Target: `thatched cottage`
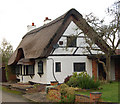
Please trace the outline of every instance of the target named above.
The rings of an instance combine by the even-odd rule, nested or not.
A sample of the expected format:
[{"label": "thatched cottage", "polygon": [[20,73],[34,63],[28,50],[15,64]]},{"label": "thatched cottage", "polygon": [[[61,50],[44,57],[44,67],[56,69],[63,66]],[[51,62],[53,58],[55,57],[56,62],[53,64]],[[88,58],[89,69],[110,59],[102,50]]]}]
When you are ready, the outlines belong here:
[{"label": "thatched cottage", "polygon": [[[84,48],[85,48],[87,44],[85,42],[84,34],[81,34],[79,36],[75,36],[82,32],[82,30],[85,34],[86,31],[91,38],[93,34],[91,36],[90,32],[85,29],[84,30],[84,25],[82,21],[83,17],[82,16],[77,10],[73,9],[71,9],[66,13],[54,20],[38,28],[32,30],[25,35],[17,48],[9,60],[8,65],[13,66],[15,66],[16,70],[17,77],[20,81],[21,82],[26,82],[31,81],[37,83],[48,84],[52,81],[59,81],[59,83],[63,83],[64,79],[69,75],[70,75],[74,72],[81,72],[86,71],[90,76],[94,75],[96,79],[102,73],[104,77],[104,75],[103,70],[100,65],[97,64],[95,60],[91,57],[89,56],[89,52],[85,52]],[[111,73],[113,73],[112,77],[111,75],[112,80],[115,80],[115,65],[113,60],[111,63]],[[102,48],[107,49],[108,46],[104,47],[103,48],[102,44],[105,43],[102,39],[102,42],[96,41],[95,43]],[[100,40],[97,36],[97,40]]]}]

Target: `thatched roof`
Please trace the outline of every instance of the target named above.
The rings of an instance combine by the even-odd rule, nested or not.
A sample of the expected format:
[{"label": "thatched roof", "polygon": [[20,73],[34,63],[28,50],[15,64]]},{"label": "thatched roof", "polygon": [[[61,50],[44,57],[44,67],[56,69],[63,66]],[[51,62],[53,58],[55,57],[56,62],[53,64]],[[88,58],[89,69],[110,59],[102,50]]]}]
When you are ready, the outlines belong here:
[{"label": "thatched roof", "polygon": [[16,64],[21,58],[29,59],[33,59],[40,58],[48,57],[48,56],[51,52],[53,49],[53,45],[55,45],[57,43],[61,36],[64,32],[69,24],[73,19],[76,19],[82,17],[82,15],[74,9],[69,10],[68,12],[61,16],[51,22],[29,32],[22,38],[22,40],[17,48],[9,60],[8,65]]},{"label": "thatched roof", "polygon": [[73,21],[74,21],[79,28],[97,45],[100,49],[106,53],[110,52],[111,48],[109,46],[96,32],[86,21],[78,11],[74,9],[72,9],[68,11],[68,12],[61,16],[49,23],[40,27],[29,32],[25,35],[17,48],[10,59],[9,60],[8,65],[16,64],[21,58],[27,59],[31,59],[42,58],[48,57],[53,49],[53,47],[58,41],[72,20]]}]

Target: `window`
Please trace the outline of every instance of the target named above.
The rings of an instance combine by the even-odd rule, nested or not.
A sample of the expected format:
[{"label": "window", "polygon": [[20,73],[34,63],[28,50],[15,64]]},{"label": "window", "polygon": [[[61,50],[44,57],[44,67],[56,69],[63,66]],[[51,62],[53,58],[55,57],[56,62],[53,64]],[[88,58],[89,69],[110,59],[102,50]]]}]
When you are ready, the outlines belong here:
[{"label": "window", "polygon": [[22,74],[22,65],[19,65],[20,73],[21,76]]},{"label": "window", "polygon": [[28,65],[26,65],[25,68],[26,72],[25,75],[28,75]]},{"label": "window", "polygon": [[34,65],[24,65],[24,75],[34,75]]},{"label": "window", "polygon": [[85,71],[85,63],[74,63],[74,72],[81,72]]},{"label": "window", "polygon": [[70,47],[76,47],[76,39],[78,39],[74,36],[71,36],[67,37],[67,46]]},{"label": "window", "polygon": [[41,61],[39,62],[38,63],[38,74],[43,74],[43,62]]},{"label": "window", "polygon": [[29,65],[28,68],[28,75],[34,75],[34,65]]},{"label": "window", "polygon": [[26,75],[26,66],[24,64],[24,71],[23,75]]},{"label": "window", "polygon": [[22,65],[17,65],[15,69],[16,71],[17,76],[18,75],[22,75]]},{"label": "window", "polygon": [[56,68],[56,72],[61,72],[61,62],[56,62],[55,64]]}]

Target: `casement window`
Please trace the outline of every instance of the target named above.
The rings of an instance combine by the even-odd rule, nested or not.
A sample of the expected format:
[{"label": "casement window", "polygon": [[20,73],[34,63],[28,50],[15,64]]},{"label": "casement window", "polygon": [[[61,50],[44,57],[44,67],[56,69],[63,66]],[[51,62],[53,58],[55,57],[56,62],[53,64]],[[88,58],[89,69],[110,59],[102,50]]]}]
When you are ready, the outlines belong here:
[{"label": "casement window", "polygon": [[22,75],[22,65],[17,65],[15,69],[16,74],[18,75]]},{"label": "casement window", "polygon": [[43,63],[44,62],[40,61],[38,63],[38,74],[43,74]]},{"label": "casement window", "polygon": [[24,65],[24,75],[34,75],[34,65]]},{"label": "casement window", "polygon": [[28,65],[28,75],[34,75],[34,65]]},{"label": "casement window", "polygon": [[74,72],[84,72],[85,70],[85,63],[74,63]]},{"label": "casement window", "polygon": [[54,71],[58,72],[61,72],[61,62],[56,62],[55,65],[56,70]]},{"label": "casement window", "polygon": [[76,43],[77,37],[75,36],[68,36],[67,39],[67,47],[76,47]]}]

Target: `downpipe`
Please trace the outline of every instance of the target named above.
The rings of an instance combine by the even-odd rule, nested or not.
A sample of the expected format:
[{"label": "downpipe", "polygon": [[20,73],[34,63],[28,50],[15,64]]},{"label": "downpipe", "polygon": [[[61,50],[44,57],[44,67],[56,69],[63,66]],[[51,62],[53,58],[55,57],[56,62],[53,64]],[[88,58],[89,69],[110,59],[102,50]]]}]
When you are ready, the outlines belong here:
[{"label": "downpipe", "polygon": [[51,59],[53,62],[52,68],[53,74],[53,76],[56,82],[57,81],[58,82],[55,76],[54,69],[54,59],[52,58],[47,58],[49,61]]}]

